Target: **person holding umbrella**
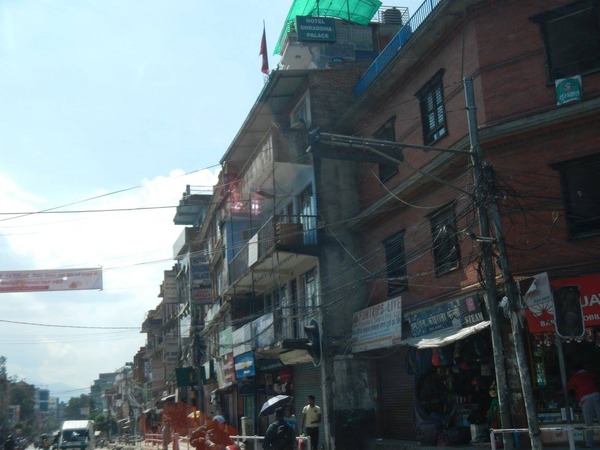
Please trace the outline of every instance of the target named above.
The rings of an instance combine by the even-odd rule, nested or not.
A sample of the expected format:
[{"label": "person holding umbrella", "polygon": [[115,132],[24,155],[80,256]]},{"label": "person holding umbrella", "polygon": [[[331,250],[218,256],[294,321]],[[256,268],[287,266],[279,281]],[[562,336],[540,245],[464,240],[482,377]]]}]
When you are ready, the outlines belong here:
[{"label": "person holding umbrella", "polygon": [[262,444],[264,450],[293,450],[295,442],[295,433],[284,418],[284,408],[278,407],[275,411],[275,415],[276,421],[269,425]]}]

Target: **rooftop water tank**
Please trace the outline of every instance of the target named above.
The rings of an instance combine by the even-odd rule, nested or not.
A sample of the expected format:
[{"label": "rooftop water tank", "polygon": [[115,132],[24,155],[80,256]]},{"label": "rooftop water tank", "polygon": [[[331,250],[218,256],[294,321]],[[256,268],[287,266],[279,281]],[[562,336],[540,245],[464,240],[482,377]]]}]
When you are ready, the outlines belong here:
[{"label": "rooftop water tank", "polygon": [[402,14],[400,10],[396,8],[390,8],[392,9],[387,9],[383,11],[383,23],[388,24],[393,24],[402,25]]}]

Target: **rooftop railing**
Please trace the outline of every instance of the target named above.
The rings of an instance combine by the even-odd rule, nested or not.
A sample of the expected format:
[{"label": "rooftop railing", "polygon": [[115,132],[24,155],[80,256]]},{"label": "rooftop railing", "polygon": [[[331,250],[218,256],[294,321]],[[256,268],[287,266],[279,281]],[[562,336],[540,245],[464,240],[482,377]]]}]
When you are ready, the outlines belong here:
[{"label": "rooftop railing", "polygon": [[358,97],[365,91],[382,72],[390,62],[409,40],[412,35],[425,20],[434,9],[442,0],[426,0],[403,26],[389,43],[372,63],[361,78],[355,88],[355,95]]}]

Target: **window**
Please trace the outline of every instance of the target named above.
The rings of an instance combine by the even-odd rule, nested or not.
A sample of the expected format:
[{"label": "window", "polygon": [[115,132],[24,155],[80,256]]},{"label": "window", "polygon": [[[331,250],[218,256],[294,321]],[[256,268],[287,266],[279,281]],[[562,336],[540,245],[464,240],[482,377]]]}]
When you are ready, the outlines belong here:
[{"label": "window", "polygon": [[405,254],[404,237],[405,233],[403,229],[402,231],[397,233],[383,241],[385,251],[388,286],[388,295],[395,295],[406,290],[408,286],[407,281],[407,274]]},{"label": "window", "polygon": [[316,316],[317,304],[317,286],[316,271],[315,269],[311,269],[302,276],[304,298],[303,305],[304,311],[304,315],[303,313],[305,323],[308,324],[311,318],[313,318]]},{"label": "window", "polygon": [[420,103],[421,117],[422,123],[424,144],[429,145],[436,141],[447,134],[445,116],[445,111],[442,78],[444,72],[442,68],[425,86],[420,89],[416,95]]},{"label": "window", "polygon": [[435,267],[435,274],[439,276],[452,270],[460,266],[460,254],[459,245],[456,228],[456,218],[453,205],[451,203],[437,211],[429,217],[432,235],[432,249]]},{"label": "window", "polygon": [[310,99],[310,98],[307,92],[297,104],[292,111],[290,115],[290,127],[300,129],[305,129],[311,126]]},{"label": "window", "polygon": [[566,221],[568,231],[571,237],[576,238],[600,234],[600,178],[598,174],[600,167],[600,153],[593,156],[568,161],[552,166],[560,172],[562,194],[565,205]]},{"label": "window", "polygon": [[[374,138],[384,140],[395,142],[396,140],[394,122],[395,124],[396,116],[387,121],[373,136]],[[398,173],[398,168],[396,164],[390,162],[389,164],[379,163],[379,178],[381,182],[385,182]],[[401,152],[399,152],[398,159],[403,161],[403,156]]]},{"label": "window", "polygon": [[552,81],[574,75],[600,70],[600,33],[599,8],[597,0],[586,0],[564,6],[530,18],[535,23],[539,24],[545,45],[546,59],[549,71],[549,75]]}]

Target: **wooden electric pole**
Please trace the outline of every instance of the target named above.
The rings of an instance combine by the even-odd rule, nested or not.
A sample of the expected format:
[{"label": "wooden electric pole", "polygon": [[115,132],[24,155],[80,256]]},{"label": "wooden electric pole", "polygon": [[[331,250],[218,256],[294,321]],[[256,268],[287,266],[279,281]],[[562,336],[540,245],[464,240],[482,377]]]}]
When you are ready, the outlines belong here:
[{"label": "wooden electric pole", "polygon": [[[499,264],[504,281],[509,308],[511,326],[527,419],[532,450],[542,450],[541,434],[533,397],[533,391],[523,343],[524,337],[520,296],[511,272],[504,239],[501,218],[496,200],[493,183],[493,170],[491,166],[486,166],[484,171],[481,159],[481,148],[479,142],[472,77],[464,77],[464,83],[468,120],[469,133],[472,149],[473,170],[475,178],[476,200],[487,198],[487,209],[483,202],[477,201],[477,208],[480,219],[481,232],[489,234],[489,224],[488,207],[491,215],[491,221],[495,235],[494,243],[498,251]],[[492,264],[492,269],[486,267],[485,272],[490,272],[485,279],[495,272],[492,255],[487,252],[483,249],[485,265]],[[504,398],[500,395],[501,381],[497,378],[499,399],[501,410],[503,405],[500,401],[509,401],[508,397]],[[496,300],[489,305],[495,309],[490,311],[490,319],[498,314]],[[502,370],[504,378],[503,383],[506,391],[506,372]],[[503,424],[503,428],[508,428],[507,424]],[[496,370],[496,377],[501,370]],[[485,178],[486,184],[481,183]]]},{"label": "wooden electric pole", "polygon": [[[498,311],[498,296],[496,284],[496,272],[493,257],[493,239],[490,234],[490,227],[487,206],[489,195],[485,190],[487,186],[484,180],[481,151],[478,133],[471,78],[465,78],[464,82],[470,143],[471,147],[471,158],[475,190],[474,191],[474,200],[478,218],[480,235],[476,239],[480,242],[483,264],[483,273],[486,290],[486,305],[489,315],[497,391],[501,423],[502,428],[512,428],[512,416],[510,410],[510,395],[508,387],[504,354],[504,349]],[[513,437],[502,433],[504,449],[510,450],[513,448]]]}]

